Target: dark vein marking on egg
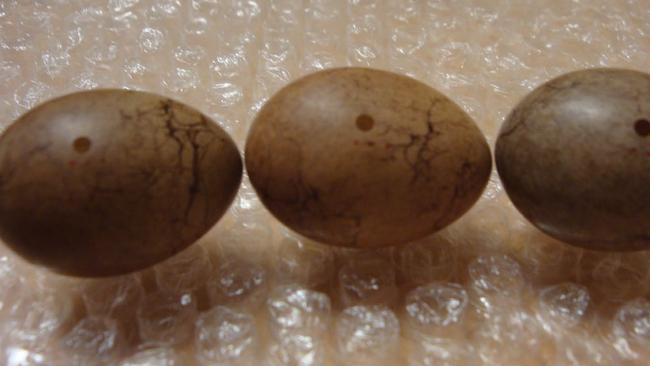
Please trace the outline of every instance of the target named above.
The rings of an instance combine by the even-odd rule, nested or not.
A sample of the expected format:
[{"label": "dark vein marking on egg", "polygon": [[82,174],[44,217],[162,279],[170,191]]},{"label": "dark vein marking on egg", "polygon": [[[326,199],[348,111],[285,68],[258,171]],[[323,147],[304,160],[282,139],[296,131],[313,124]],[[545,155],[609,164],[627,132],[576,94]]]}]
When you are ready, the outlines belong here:
[{"label": "dark vein marking on egg", "polygon": [[[433,119],[433,111],[439,103],[443,103],[445,100],[437,99],[432,99],[429,107],[426,112],[426,132],[423,134],[418,134],[408,131],[409,142],[403,143],[393,143],[385,145],[385,149],[391,152],[391,156],[381,159],[385,161],[395,160],[395,152],[400,151],[405,162],[411,167],[413,174],[410,183],[415,184],[421,179],[429,182],[432,178],[433,173],[430,168],[430,162],[434,157],[444,153],[446,151],[437,150],[430,146],[431,140],[440,135],[440,132],[435,129]],[[411,149],[416,149],[414,160],[409,157]],[[387,127],[380,133],[385,134],[394,129]]]}]

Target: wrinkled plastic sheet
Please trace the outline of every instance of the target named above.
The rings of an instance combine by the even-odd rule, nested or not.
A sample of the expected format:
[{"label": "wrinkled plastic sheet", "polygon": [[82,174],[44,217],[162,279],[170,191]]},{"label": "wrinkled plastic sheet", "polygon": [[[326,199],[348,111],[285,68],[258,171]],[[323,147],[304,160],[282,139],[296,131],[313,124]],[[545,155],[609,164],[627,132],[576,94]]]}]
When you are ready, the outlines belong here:
[{"label": "wrinkled plastic sheet", "polygon": [[[230,211],[197,245],[155,268],[115,279],[85,280],[63,277],[23,262],[3,246],[0,257],[0,347],[4,365],[76,365],[111,364],[138,365],[245,364],[294,365],[384,364],[435,365],[647,365],[650,341],[649,253],[599,253],[573,248],[548,238],[530,226],[512,207],[495,172],[482,198],[468,214],[437,235],[397,248],[366,252],[330,248],[296,237],[265,212],[246,178]],[[4,129],[14,118],[44,99],[82,89],[113,87],[147,90],[173,97],[205,112],[233,135],[241,150],[251,118],[272,93],[292,80],[313,70],[344,65],[371,66],[410,75],[436,88],[455,100],[473,117],[493,146],[500,123],[517,101],[538,84],[567,71],[596,66],[624,67],[650,72],[650,4],[647,0],[501,1],[381,1],[349,0],[259,1],[179,0],[33,1],[3,0],[0,4],[0,124]]]}]

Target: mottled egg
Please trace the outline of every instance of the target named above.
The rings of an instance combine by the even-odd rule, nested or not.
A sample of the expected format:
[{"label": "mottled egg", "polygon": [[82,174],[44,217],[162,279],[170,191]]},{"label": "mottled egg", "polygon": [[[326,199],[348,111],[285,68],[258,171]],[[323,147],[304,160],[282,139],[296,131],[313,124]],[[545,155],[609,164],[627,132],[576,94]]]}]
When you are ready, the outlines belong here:
[{"label": "mottled egg", "polygon": [[57,272],[79,276],[103,276],[120,274],[145,268],[171,256],[193,243],[218,221],[233,199],[241,179],[242,163],[237,148],[226,132],[197,110],[165,97],[143,92],[120,90],[95,90],[71,94],[51,100],[29,111],[12,124],[0,138],[0,236],[7,245],[29,261],[49,267]]},{"label": "mottled egg", "polygon": [[591,249],[612,250],[627,250],[650,249],[650,75],[636,71],[617,69],[590,69],[570,73],[554,79],[539,87],[523,99],[509,115],[502,127],[496,145],[496,164],[505,189],[515,206],[537,227],[548,234],[571,244]]},{"label": "mottled egg", "polygon": [[378,247],[404,243],[430,234],[444,227],[462,215],[479,197],[488,179],[491,168],[490,151],[480,130],[463,110],[444,95],[428,86],[411,78],[388,72],[364,68],[338,68],[318,72],[299,79],[279,91],[260,110],[251,127],[246,144],[245,161],[251,182],[265,205],[284,224],[303,235],[328,244],[352,247]]}]

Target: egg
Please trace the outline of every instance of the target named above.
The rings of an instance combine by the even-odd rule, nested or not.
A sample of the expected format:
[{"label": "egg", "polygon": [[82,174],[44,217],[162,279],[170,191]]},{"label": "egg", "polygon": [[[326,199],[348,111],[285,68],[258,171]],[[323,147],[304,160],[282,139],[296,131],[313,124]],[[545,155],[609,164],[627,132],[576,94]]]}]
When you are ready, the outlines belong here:
[{"label": "egg", "polygon": [[360,248],[380,247],[404,243],[430,234],[448,225],[468,210],[479,197],[487,182],[491,168],[491,154],[481,131],[464,111],[447,97],[430,87],[409,77],[373,69],[351,67],[325,70],[301,78],[280,90],[261,108],[250,129],[245,150],[245,163],[251,182],[264,204],[275,217],[299,234],[327,244]]},{"label": "egg", "polygon": [[497,169],[507,193],[514,204],[524,216],[545,233],[573,245],[596,250],[629,250],[650,249],[650,75],[641,72],[621,69],[589,69],[569,73],[556,78],[537,88],[523,99],[509,115],[500,130],[495,151]]},{"label": "egg", "polygon": [[107,89],[80,92],[63,96],[39,105],[16,120],[0,137],[0,236],[7,245],[30,262],[42,265],[64,274],[87,277],[117,275],[145,268],[172,256],[197,240],[216,223],[231,203],[238,188],[242,172],[242,161],[235,145],[226,132],[199,111],[166,97],[143,92]]}]

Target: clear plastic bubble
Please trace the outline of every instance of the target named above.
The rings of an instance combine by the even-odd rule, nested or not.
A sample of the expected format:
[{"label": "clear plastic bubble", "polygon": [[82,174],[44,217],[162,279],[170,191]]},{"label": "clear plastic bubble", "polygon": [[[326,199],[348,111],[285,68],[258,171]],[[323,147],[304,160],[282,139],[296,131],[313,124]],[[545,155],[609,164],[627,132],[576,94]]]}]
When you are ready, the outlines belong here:
[{"label": "clear plastic bubble", "polygon": [[307,289],[297,285],[285,285],[277,288],[272,291],[267,301],[267,308],[269,312],[269,327],[273,336],[270,347],[270,353],[273,365],[312,366],[323,364],[324,356],[324,334],[328,325],[331,306],[329,298],[325,294]]},{"label": "clear plastic bubble", "polygon": [[240,211],[232,210],[233,217],[236,221],[234,225],[219,233],[217,240],[218,244],[217,251],[219,257],[227,260],[241,260],[247,262],[255,262],[262,263],[266,261],[272,244],[272,232],[271,227],[268,223],[268,217],[264,217],[269,214],[262,211],[264,210],[250,210]]},{"label": "clear plastic bubble", "polygon": [[500,313],[492,313],[481,322],[472,337],[471,344],[475,347],[477,356],[483,364],[492,365],[542,365],[548,358],[547,349],[541,345],[548,345],[549,341],[537,319],[532,316],[527,312],[509,307],[501,309]]},{"label": "clear plastic bubble", "polygon": [[208,311],[201,314],[197,320],[194,344],[197,358],[202,364],[217,365],[252,365],[256,354],[256,331],[254,321],[251,315],[240,312],[232,308],[221,306],[217,306]]},{"label": "clear plastic bubble", "polygon": [[242,50],[235,50],[234,52],[228,53],[222,53],[213,60],[210,65],[210,70],[214,73],[215,79],[235,78],[241,74],[249,65]]},{"label": "clear plastic bubble", "polygon": [[255,308],[262,304],[267,291],[267,272],[262,266],[256,263],[232,258],[226,259],[217,266],[217,272],[207,286],[212,304],[226,304],[242,306],[250,308]]},{"label": "clear plastic bubble", "polygon": [[58,76],[60,74],[70,65],[70,61],[71,57],[65,48],[60,44],[58,44],[47,52],[41,55],[41,63],[47,75],[53,78]]},{"label": "clear plastic bubble", "polygon": [[576,326],[584,317],[590,302],[590,296],[586,287],[575,283],[564,283],[547,287],[541,290],[539,297],[539,304],[541,320],[548,332],[552,332],[556,331],[558,327],[563,328],[570,328]]},{"label": "clear plastic bubble", "polygon": [[452,283],[433,283],[428,285],[419,287],[411,291],[406,297],[405,301],[406,319],[410,329],[418,333],[432,337],[445,335],[450,336],[453,331],[446,329],[440,329],[449,327],[459,323],[468,303],[468,296],[466,291],[461,285]]},{"label": "clear plastic bubble", "polygon": [[91,316],[82,319],[60,340],[61,346],[62,357],[69,360],[68,365],[79,366],[87,366],[105,364],[113,362],[119,358],[124,352],[125,346],[121,331],[116,321],[105,317],[99,317]]},{"label": "clear plastic bubble", "polygon": [[329,315],[331,307],[330,300],[326,294],[310,290],[297,285],[287,285],[278,287],[272,291],[267,301],[267,308],[269,312],[270,327],[272,334],[279,338],[286,334],[297,334],[320,335],[326,330],[329,319]]},{"label": "clear plastic bubble", "polygon": [[134,309],[138,307],[144,295],[144,290],[138,275],[133,274],[131,275],[120,276],[98,279],[84,281],[82,291],[82,298],[89,315],[99,315],[118,316],[127,313],[132,313]]},{"label": "clear plastic bubble", "polygon": [[324,364],[325,357],[324,342],[317,336],[301,334],[291,334],[278,339],[272,340],[269,348],[270,358],[270,364],[273,366],[318,366]]},{"label": "clear plastic bubble", "polygon": [[154,267],[156,281],[158,288],[164,292],[172,294],[178,294],[191,293],[196,291],[207,283],[213,271],[212,264],[207,250],[202,245],[194,245],[162,263]]},{"label": "clear plastic bubble", "polygon": [[223,81],[214,83],[209,87],[208,93],[214,97],[213,103],[217,106],[222,107],[230,107],[235,105],[239,103],[243,100],[244,96],[244,92],[242,86],[232,82]]},{"label": "clear plastic bubble", "polygon": [[194,330],[194,323],[196,319],[197,313],[196,303],[191,298],[186,295],[177,296],[160,293],[154,293],[146,296],[137,311],[137,317],[140,336],[146,345],[157,346],[169,346],[181,344],[189,340]]},{"label": "clear plastic bubble", "polygon": [[474,295],[478,312],[486,314],[497,310],[505,304],[517,304],[521,299],[522,291],[526,283],[520,265],[508,255],[486,255],[475,258],[469,265],[470,288]]},{"label": "clear plastic bubble", "polygon": [[5,60],[0,60],[0,81],[4,84],[9,83],[9,82],[17,79],[21,74],[21,65],[17,63],[11,61]]},{"label": "clear plastic bubble", "polygon": [[[231,208],[231,211],[234,217],[241,223],[248,221],[253,221],[263,222],[263,218],[268,214],[256,193],[246,173],[244,173],[241,183],[240,188]],[[215,101],[212,97],[210,103],[214,103]],[[259,227],[257,231],[262,231]],[[221,109],[224,107],[216,107]],[[246,226],[250,226],[249,222]],[[265,235],[260,232],[259,234]]]},{"label": "clear plastic bubble", "polygon": [[185,93],[191,90],[198,88],[201,82],[201,79],[198,74],[194,69],[177,67],[177,68],[171,70],[163,76],[162,84],[165,88],[174,93]]},{"label": "clear plastic bubble", "polygon": [[53,92],[51,86],[39,81],[27,81],[20,85],[15,91],[14,98],[14,102],[25,109],[29,109],[33,107],[37,104],[44,101],[48,98],[52,96]]},{"label": "clear plastic bubble", "polygon": [[[649,257],[641,253],[607,253],[597,260],[590,273],[585,275],[589,276],[593,281],[590,287],[594,293],[595,297],[599,295],[606,297],[611,301],[622,302],[633,298],[639,294],[644,294],[650,292],[650,272],[647,265]],[[591,266],[584,266],[591,270]]]},{"label": "clear plastic bubble", "polygon": [[382,258],[372,258],[368,259],[358,259],[344,265],[340,270],[338,276],[339,281],[340,299],[344,306],[349,306],[358,304],[371,305],[376,305],[381,304],[390,305],[396,300],[397,292],[395,273],[394,267],[392,263]]},{"label": "clear plastic bubble", "polygon": [[182,63],[189,65],[196,65],[205,57],[206,51],[203,47],[195,45],[184,45],[182,46],[177,46],[173,51],[176,60]]},{"label": "clear plastic bubble", "polygon": [[381,365],[393,365],[399,346],[399,334],[400,330],[399,321],[395,314],[387,307],[379,305],[366,306],[360,305],[347,308],[338,317],[336,325],[336,343],[341,363],[347,365],[364,365],[368,364]]},{"label": "clear plastic bubble", "polygon": [[163,32],[155,28],[147,27],[142,30],[139,36],[139,40],[140,46],[143,52],[148,53],[154,52],[160,49],[163,45],[165,41],[165,36]]},{"label": "clear plastic bubble", "polygon": [[6,366],[48,366],[53,365],[52,360],[48,358],[45,354],[40,351],[33,350],[28,347],[11,345],[7,346],[5,345],[0,363]]},{"label": "clear plastic bubble", "polygon": [[458,249],[456,245],[450,242],[438,234],[437,236],[428,238],[411,243],[399,249],[398,256],[399,273],[409,282],[418,285],[423,285],[435,281],[445,281],[449,280],[457,274],[458,262]]},{"label": "clear plastic bubble", "polygon": [[106,41],[100,36],[95,36],[88,40],[87,43],[89,47],[85,54],[85,59],[91,64],[100,66],[104,64],[109,64],[116,60],[119,48],[117,43],[113,41]]},{"label": "clear plastic bubble", "polygon": [[632,359],[647,360],[650,356],[650,302],[643,298],[636,298],[626,303],[619,308],[615,315],[612,325],[612,333],[614,346],[620,355],[627,359]]},{"label": "clear plastic bubble", "polygon": [[199,36],[204,34],[210,29],[209,20],[204,17],[197,17],[188,20],[186,24],[184,30],[187,34]]},{"label": "clear plastic bubble", "polygon": [[16,299],[20,297],[20,291],[23,284],[23,279],[18,274],[14,259],[8,256],[0,256],[0,314],[4,314],[10,306],[14,303]]},{"label": "clear plastic bubble", "polygon": [[108,6],[110,10],[116,13],[120,13],[124,11],[128,10],[132,8],[139,3],[140,0],[109,0],[108,2]]},{"label": "clear plastic bubble", "polygon": [[612,351],[612,346],[602,340],[587,334],[576,334],[572,336],[563,337],[557,341],[556,358],[553,364],[560,366],[580,366],[584,365],[595,366],[601,366],[619,365],[620,361]]},{"label": "clear plastic bubble", "polygon": [[176,351],[172,348],[152,348],[148,349],[142,350],[121,361],[118,366],[183,366],[182,362]]},{"label": "clear plastic bubble", "polygon": [[416,341],[411,351],[407,357],[409,366],[442,366],[471,365],[476,364],[472,358],[473,349],[468,345],[458,340],[438,339],[433,339],[429,338]]},{"label": "clear plastic bubble", "polygon": [[334,264],[334,252],[327,246],[296,238],[287,237],[280,242],[275,254],[275,268],[276,280],[282,283],[295,283],[310,287],[317,287],[329,284],[333,276]]},{"label": "clear plastic bubble", "polygon": [[22,344],[38,344],[44,342],[57,335],[61,331],[62,327],[70,321],[72,317],[73,305],[71,298],[67,296],[64,292],[34,292],[28,291],[22,293],[20,297],[8,310],[8,317],[5,321],[5,325],[9,327],[10,335],[14,341],[18,341]]},{"label": "clear plastic bubble", "polygon": [[154,5],[150,8],[150,13],[147,14],[153,19],[162,18],[171,18],[177,15],[180,10],[181,6],[180,0],[157,0]]}]

